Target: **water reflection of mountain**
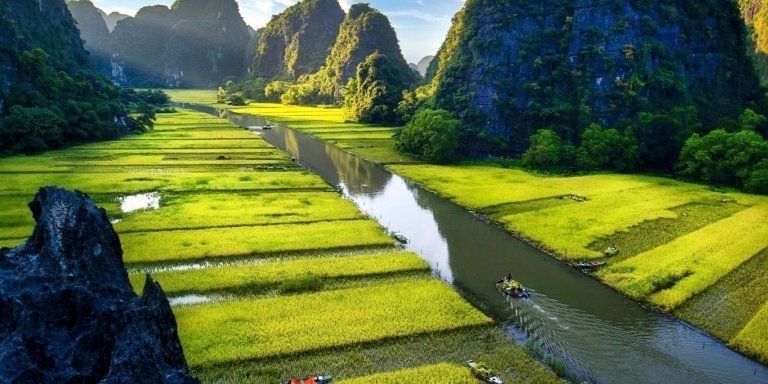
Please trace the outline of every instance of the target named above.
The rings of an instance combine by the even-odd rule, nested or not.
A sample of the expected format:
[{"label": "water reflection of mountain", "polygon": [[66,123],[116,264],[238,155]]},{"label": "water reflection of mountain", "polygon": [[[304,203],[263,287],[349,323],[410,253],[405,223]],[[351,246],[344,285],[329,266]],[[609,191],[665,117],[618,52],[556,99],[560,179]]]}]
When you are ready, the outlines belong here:
[{"label": "water reflection of mountain", "polygon": [[326,144],[325,150],[327,157],[330,158],[344,183],[349,189],[351,194],[376,194],[383,190],[391,180],[392,174],[388,172],[383,172],[374,164],[358,157]]}]

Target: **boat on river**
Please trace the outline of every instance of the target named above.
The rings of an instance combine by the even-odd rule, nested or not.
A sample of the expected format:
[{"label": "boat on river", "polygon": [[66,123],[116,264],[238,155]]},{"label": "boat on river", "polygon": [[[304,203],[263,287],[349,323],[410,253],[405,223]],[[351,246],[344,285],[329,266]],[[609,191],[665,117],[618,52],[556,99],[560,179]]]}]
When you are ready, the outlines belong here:
[{"label": "boat on river", "polygon": [[597,268],[606,264],[606,262],[601,260],[596,260],[592,261],[585,261],[573,263],[572,266],[581,269],[590,269]]},{"label": "boat on river", "polygon": [[526,298],[530,297],[530,292],[520,283],[515,280],[511,279],[512,276],[508,275],[496,281],[497,288],[507,295],[516,298]]}]

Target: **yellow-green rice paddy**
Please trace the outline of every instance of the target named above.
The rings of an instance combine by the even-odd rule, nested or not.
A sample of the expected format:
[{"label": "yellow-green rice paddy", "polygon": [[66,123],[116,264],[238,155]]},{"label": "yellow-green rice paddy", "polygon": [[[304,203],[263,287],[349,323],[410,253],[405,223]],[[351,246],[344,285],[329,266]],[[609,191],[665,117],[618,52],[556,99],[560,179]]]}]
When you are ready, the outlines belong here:
[{"label": "yellow-green rice paddy", "polygon": [[[219,106],[281,122],[374,161],[387,164],[391,170],[470,210],[483,214],[510,231],[567,261],[606,260],[608,265],[594,275],[628,296],[672,312],[712,333],[735,348],[768,362],[768,285],[763,278],[766,264],[758,259],[768,251],[768,198],[729,191],[718,191],[706,186],[681,182],[668,178],[640,175],[601,174],[565,177],[533,174],[522,170],[480,165],[435,166],[424,164],[412,164],[415,160],[394,151],[394,140],[385,138],[389,128],[345,123],[340,109],[299,107],[269,104],[254,104],[244,107]],[[207,91],[172,91],[174,99],[200,104],[215,105],[215,93]],[[620,252],[605,259],[604,251],[613,244]],[[718,304],[732,311],[715,309]]]},{"label": "yellow-green rice paddy", "polygon": [[[379,374],[383,383],[406,378],[422,372],[455,375],[457,382],[473,382],[468,369],[461,365],[465,359],[505,356],[514,362],[502,374],[511,382],[558,382],[556,376],[515,347],[488,317],[470,305],[447,285],[432,276],[426,263],[413,253],[402,251],[380,225],[363,215],[316,175],[300,169],[289,157],[257,136],[216,117],[185,110],[160,115],[154,131],[116,141],[95,143],[33,156],[17,156],[0,159],[0,246],[14,246],[31,233],[34,223],[26,205],[40,186],[55,185],[88,193],[105,209],[121,239],[131,282],[138,291],[143,284],[144,271],[151,271],[172,298],[188,295],[214,295],[217,300],[174,308],[186,357],[204,383],[271,383],[290,376],[307,376],[321,371],[332,373],[339,380],[353,380]],[[365,142],[384,142],[394,131],[388,128],[366,130]],[[322,133],[345,141],[350,131]]]}]

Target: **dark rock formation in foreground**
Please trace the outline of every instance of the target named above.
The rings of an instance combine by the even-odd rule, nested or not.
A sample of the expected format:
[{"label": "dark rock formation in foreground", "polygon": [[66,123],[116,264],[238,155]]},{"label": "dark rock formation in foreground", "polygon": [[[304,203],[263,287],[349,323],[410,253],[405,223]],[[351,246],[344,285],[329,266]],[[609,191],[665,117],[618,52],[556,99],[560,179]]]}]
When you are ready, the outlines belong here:
[{"label": "dark rock formation in foreground", "polygon": [[13,249],[0,249],[0,364],[0,383],[198,383],[189,373],[178,337],[176,323],[168,301],[160,286],[148,277],[142,297],[137,297],[132,290],[122,260],[122,251],[119,239],[109,222],[104,210],[97,208],[86,194],[49,187],[40,190],[29,206],[37,223],[34,232],[28,241]]}]

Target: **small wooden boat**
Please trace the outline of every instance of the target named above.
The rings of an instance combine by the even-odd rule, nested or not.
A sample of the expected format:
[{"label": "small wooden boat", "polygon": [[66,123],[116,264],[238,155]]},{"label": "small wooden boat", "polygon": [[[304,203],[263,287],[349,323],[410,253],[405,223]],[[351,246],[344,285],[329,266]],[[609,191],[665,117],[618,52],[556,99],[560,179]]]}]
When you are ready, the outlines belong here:
[{"label": "small wooden boat", "polygon": [[497,288],[507,295],[516,298],[526,298],[530,297],[530,292],[518,282],[514,280],[513,281],[509,275],[497,280],[496,284]]},{"label": "small wooden boat", "polygon": [[605,265],[606,263],[605,261],[601,261],[596,260],[592,261],[585,261],[574,263],[571,265],[577,268],[584,269],[590,269],[599,267]]},{"label": "small wooden boat", "polygon": [[393,232],[392,235],[399,243],[404,245],[409,243],[408,238],[403,235],[397,232]]}]

